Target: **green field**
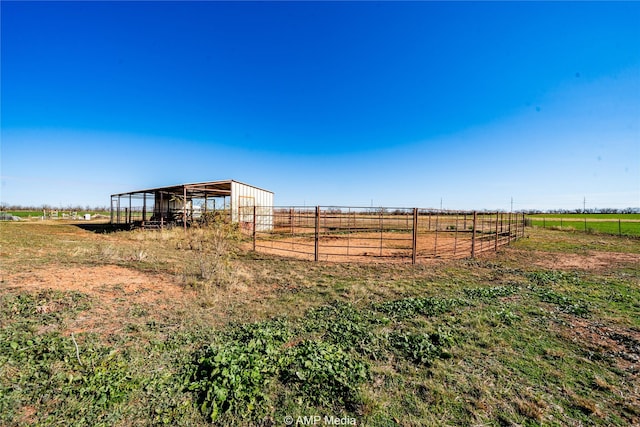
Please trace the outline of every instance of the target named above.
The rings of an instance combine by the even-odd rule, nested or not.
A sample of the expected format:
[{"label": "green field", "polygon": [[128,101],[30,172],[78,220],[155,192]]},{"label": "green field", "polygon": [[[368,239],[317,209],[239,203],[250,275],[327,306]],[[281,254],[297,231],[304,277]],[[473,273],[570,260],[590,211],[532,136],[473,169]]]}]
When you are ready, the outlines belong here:
[{"label": "green field", "polygon": [[578,220],[582,219],[587,218],[587,220],[592,219],[602,219],[613,220],[617,221],[619,218],[623,221],[628,220],[640,220],[640,214],[583,214],[579,213],[573,214],[552,214],[540,213],[542,214],[527,215],[527,217],[536,218],[562,218],[572,220]]},{"label": "green field", "polygon": [[443,261],[424,265],[346,264],[316,263],[266,256],[243,250],[240,237],[226,228],[103,233],[95,234],[57,221],[0,223],[2,286],[0,290],[0,425],[86,425],[97,426],[164,425],[283,425],[320,417],[319,425],[327,425],[325,419],[368,426],[515,425],[640,425],[640,396],[637,361],[640,356],[640,239],[530,228],[523,239],[485,258]]},{"label": "green field", "polygon": [[8,211],[9,214],[22,218],[36,217],[38,216],[42,217],[43,213],[42,211]]},{"label": "green field", "polygon": [[568,231],[578,231],[592,233],[614,234],[625,236],[640,236],[640,214],[539,214],[535,215],[526,215],[532,226],[536,227],[551,228]]}]

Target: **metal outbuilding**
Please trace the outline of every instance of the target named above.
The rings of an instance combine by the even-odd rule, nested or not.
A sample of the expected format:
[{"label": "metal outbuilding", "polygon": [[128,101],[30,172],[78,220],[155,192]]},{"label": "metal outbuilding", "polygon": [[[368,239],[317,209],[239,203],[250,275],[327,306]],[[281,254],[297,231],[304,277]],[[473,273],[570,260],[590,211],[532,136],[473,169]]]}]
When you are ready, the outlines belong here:
[{"label": "metal outbuilding", "polygon": [[[111,224],[128,224],[150,228],[160,228],[170,225],[181,225],[185,227],[192,222],[218,218],[238,224],[243,228],[254,228],[258,231],[267,231],[272,229],[273,205],[274,192],[233,180],[227,180],[185,184],[140,190],[111,195]],[[260,218],[257,224],[255,218]]]}]

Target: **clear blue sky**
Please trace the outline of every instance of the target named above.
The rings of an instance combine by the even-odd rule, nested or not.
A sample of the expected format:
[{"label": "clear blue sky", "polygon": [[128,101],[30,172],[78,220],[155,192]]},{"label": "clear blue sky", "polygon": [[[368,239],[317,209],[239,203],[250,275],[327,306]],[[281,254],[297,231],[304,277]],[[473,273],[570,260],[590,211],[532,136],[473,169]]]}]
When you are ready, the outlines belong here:
[{"label": "clear blue sky", "polygon": [[235,179],[275,191],[276,205],[322,205],[438,207],[453,209],[509,209],[512,196],[515,209],[579,208],[586,196],[587,207],[640,207],[640,2],[613,3],[317,2],[230,3],[116,2],[1,2],[1,202],[11,204],[108,205],[110,193],[189,182]]}]

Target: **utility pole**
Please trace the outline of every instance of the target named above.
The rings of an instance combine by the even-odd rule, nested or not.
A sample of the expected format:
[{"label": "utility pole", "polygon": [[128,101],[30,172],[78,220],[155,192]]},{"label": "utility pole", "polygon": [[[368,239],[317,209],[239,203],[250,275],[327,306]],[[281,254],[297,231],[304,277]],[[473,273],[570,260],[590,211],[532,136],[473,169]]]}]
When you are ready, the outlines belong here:
[{"label": "utility pole", "polygon": [[513,197],[511,197],[511,207],[510,212],[513,212]]},{"label": "utility pole", "polygon": [[586,213],[586,195],[583,199],[583,213]]},{"label": "utility pole", "polygon": [[443,200],[441,196],[440,205],[440,209],[442,212],[443,208]]}]

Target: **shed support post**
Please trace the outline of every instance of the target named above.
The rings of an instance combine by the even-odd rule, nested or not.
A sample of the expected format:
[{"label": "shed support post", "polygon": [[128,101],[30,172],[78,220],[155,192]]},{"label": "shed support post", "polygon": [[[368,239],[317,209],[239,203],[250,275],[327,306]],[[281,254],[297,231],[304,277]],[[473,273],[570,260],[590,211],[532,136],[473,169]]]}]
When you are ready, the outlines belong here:
[{"label": "shed support post", "polygon": [[146,220],[146,207],[147,193],[145,192],[143,196],[143,202],[142,219],[142,220],[143,225]]},{"label": "shed support post", "polygon": [[186,200],[187,193],[186,186],[183,186],[183,226],[185,233],[187,229],[187,219],[186,204],[187,198]]},{"label": "shed support post", "polygon": [[160,205],[158,211],[160,215],[160,224],[161,228],[164,228],[164,221],[163,202],[163,194],[160,190],[159,195],[160,193]]},{"label": "shed support post", "polygon": [[477,217],[477,213],[475,210],[473,213],[473,221],[471,249],[471,258],[475,258],[475,251],[476,235]]}]

